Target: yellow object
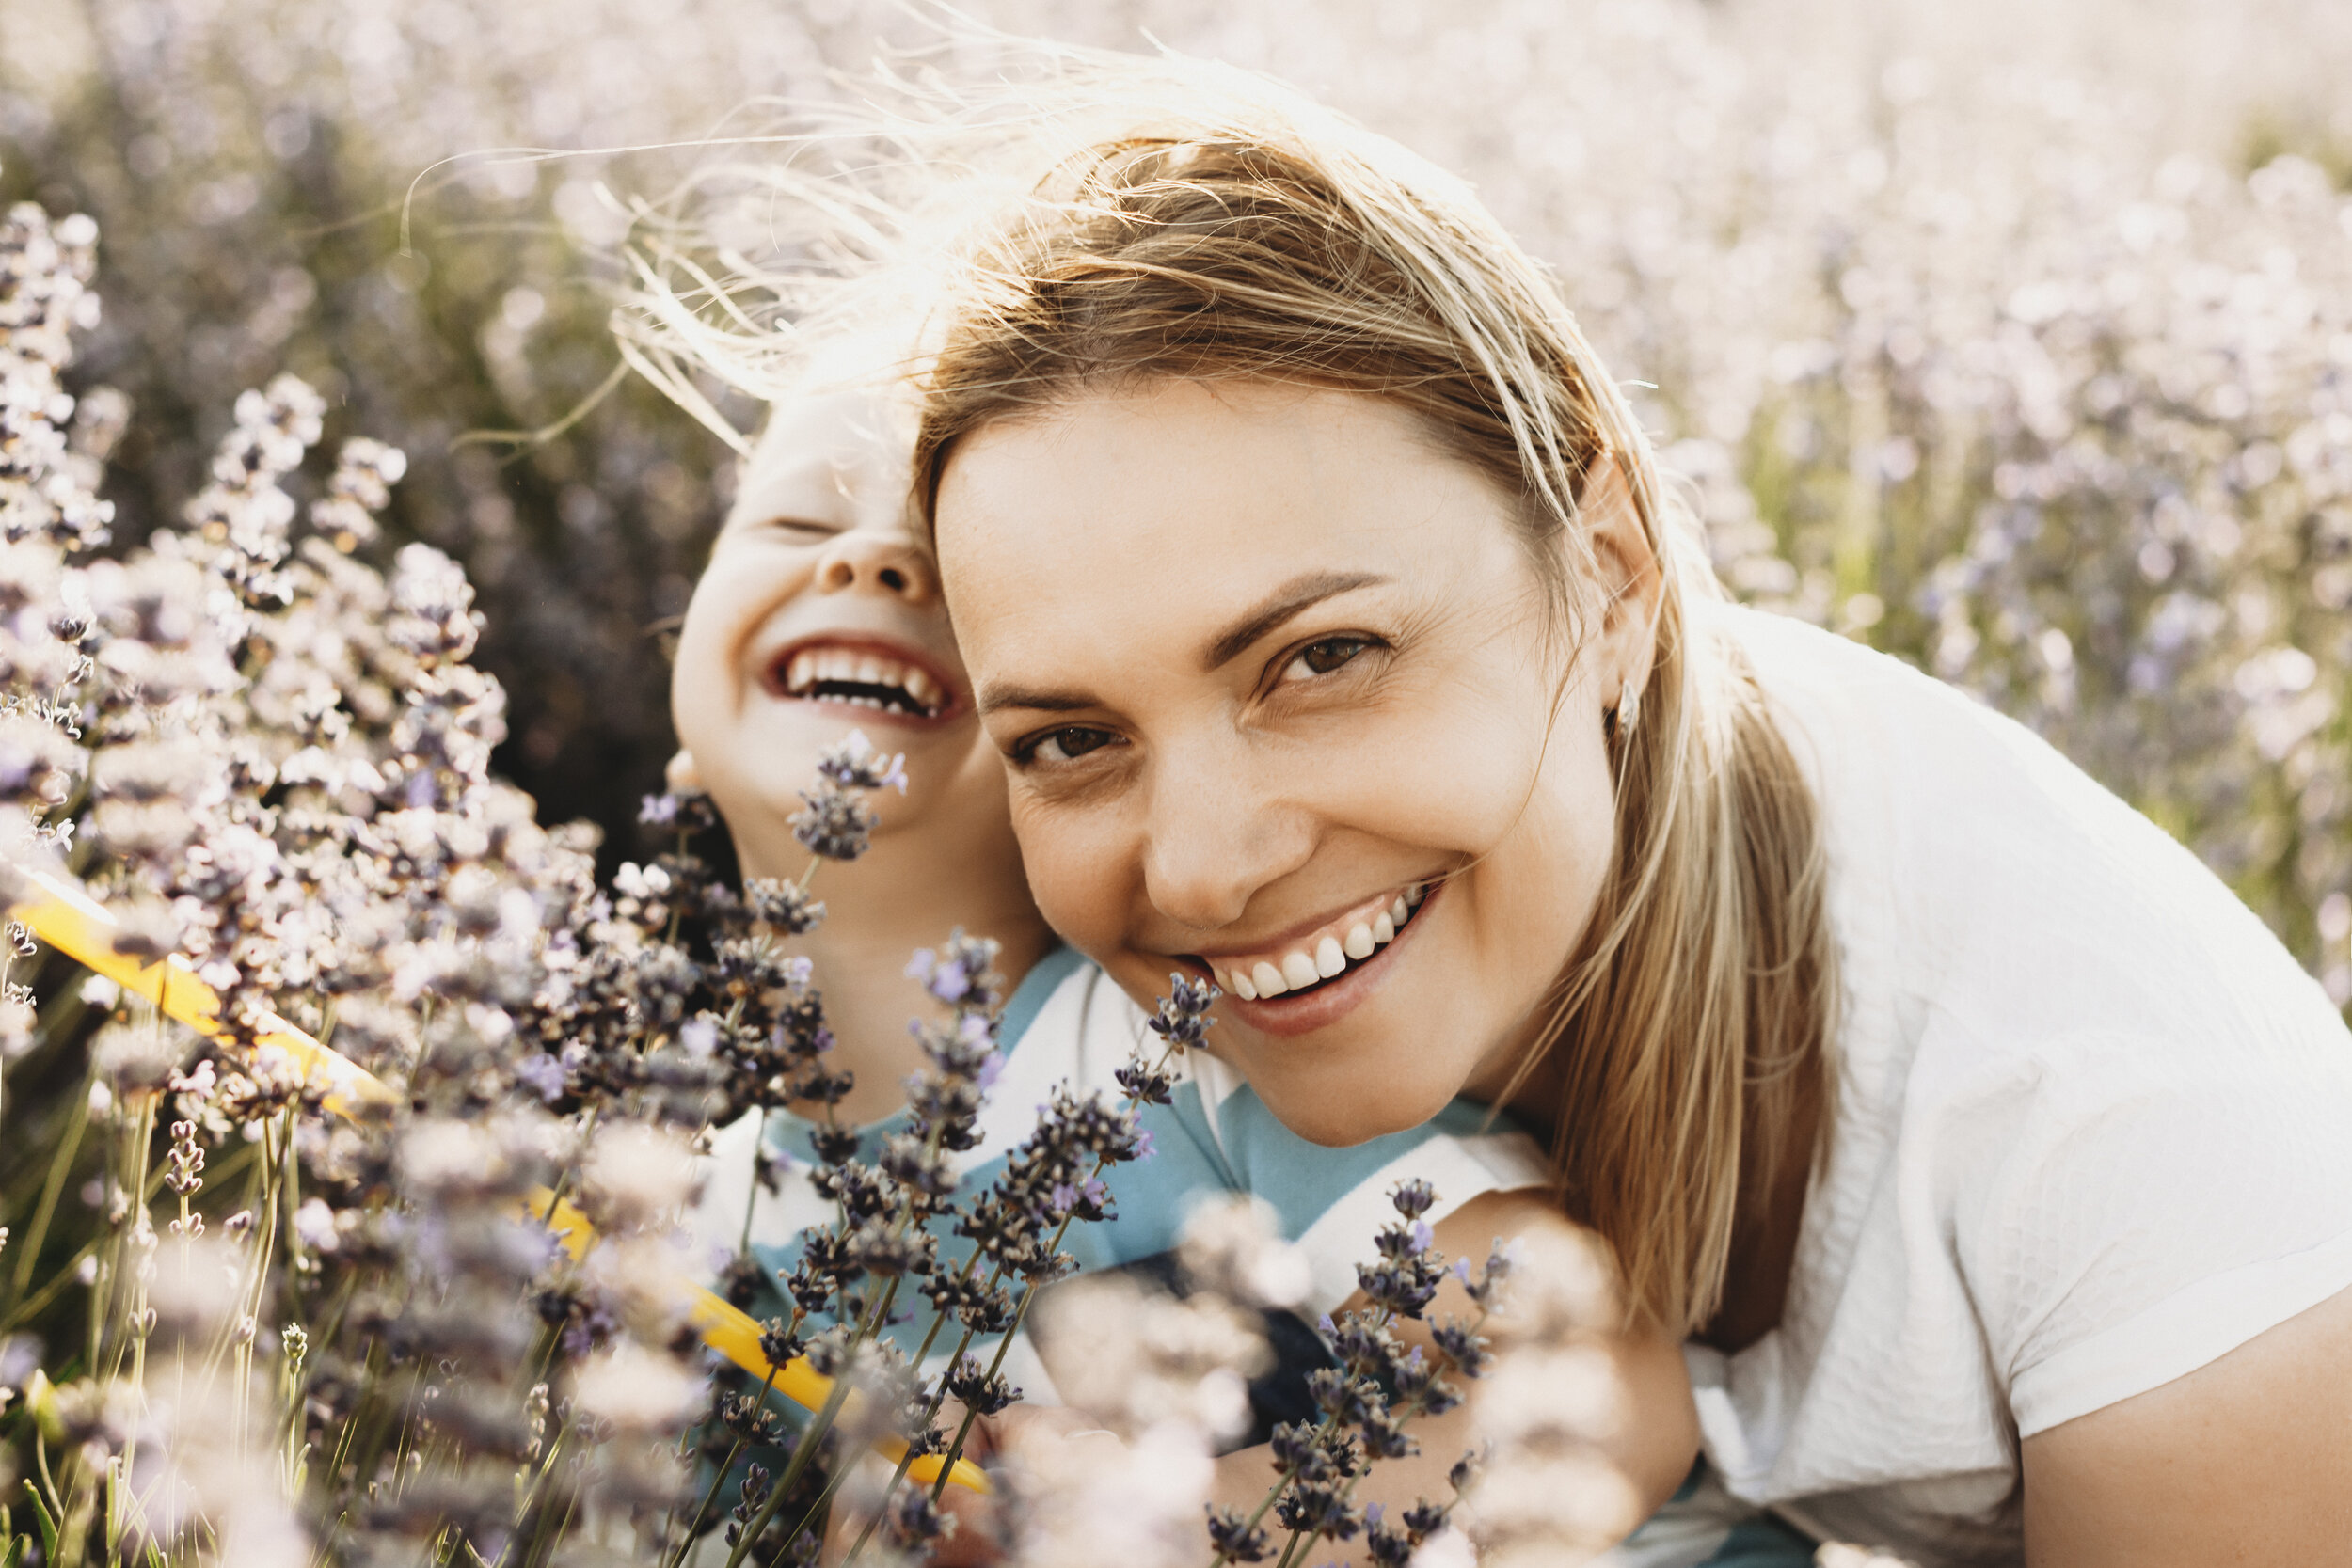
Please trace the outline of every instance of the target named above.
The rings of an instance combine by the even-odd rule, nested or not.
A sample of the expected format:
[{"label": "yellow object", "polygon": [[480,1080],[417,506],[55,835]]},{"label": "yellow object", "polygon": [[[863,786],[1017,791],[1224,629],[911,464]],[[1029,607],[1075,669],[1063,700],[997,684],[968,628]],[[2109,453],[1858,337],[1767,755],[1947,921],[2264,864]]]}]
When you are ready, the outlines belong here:
[{"label": "yellow object", "polygon": [[[148,965],[114,950],[114,934],[120,927],[113,914],[67,879],[19,865],[7,868],[26,886],[8,911],[9,916],[81,964],[154,1004],[160,1011],[217,1040],[228,1041],[217,995],[179,954]],[[833,1381],[815,1370],[803,1356],[775,1370],[759,1350],[760,1327],[755,1321],[707,1289],[680,1278],[680,1293],[691,1292],[687,1313],[706,1344],[756,1378],[773,1378],[772,1387],[807,1410],[819,1410],[833,1392]],[[273,1012],[262,1016],[257,1048],[283,1050],[308,1077],[323,1085],[327,1109],[354,1117],[366,1105],[394,1103],[397,1096],[382,1081]],[[576,1260],[584,1258],[597,1237],[579,1210],[542,1188],[530,1199],[530,1213],[545,1221]],[[949,1481],[983,1495],[993,1490],[984,1472],[968,1461],[957,1461]],[[922,1456],[911,1464],[908,1473],[926,1484],[938,1479],[941,1456]],[[906,1445],[891,1438],[874,1447],[894,1465],[905,1457]]]},{"label": "yellow object", "polygon": [[[760,1351],[761,1325],[746,1313],[707,1289],[691,1285],[686,1314],[706,1345],[757,1379],[770,1380],[772,1365]],[[592,1226],[573,1205],[542,1187],[528,1198],[531,1216],[541,1218],[576,1259],[583,1259],[596,1239]],[[834,1381],[815,1370],[805,1357],[799,1357],[773,1370],[771,1388],[810,1412],[818,1411],[832,1395]],[[969,1461],[959,1459],[950,1472],[949,1481],[984,1496],[993,1491],[985,1472]],[[923,1455],[910,1462],[907,1474],[926,1485],[937,1481],[943,1455]],[[894,1437],[876,1441],[874,1449],[895,1465],[905,1458],[907,1444]],[[854,1420],[856,1395],[844,1403],[843,1417]]]},{"label": "yellow object", "polygon": [[[214,1039],[227,1040],[217,995],[179,954],[148,965],[114,950],[115,916],[66,879],[20,865],[8,869],[35,891],[18,900],[9,913],[41,938],[91,970],[154,1004],[160,1010]],[[393,1093],[379,1080],[273,1012],[261,1018],[258,1048],[283,1050],[308,1077],[323,1085],[326,1107],[350,1117],[365,1104],[391,1102]]]}]

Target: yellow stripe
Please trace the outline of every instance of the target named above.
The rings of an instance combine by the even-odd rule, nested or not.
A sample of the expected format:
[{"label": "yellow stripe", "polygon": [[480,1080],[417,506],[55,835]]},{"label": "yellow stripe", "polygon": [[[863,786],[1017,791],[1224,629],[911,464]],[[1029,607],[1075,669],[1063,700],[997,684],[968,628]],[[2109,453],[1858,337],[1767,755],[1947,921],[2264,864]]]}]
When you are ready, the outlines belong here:
[{"label": "yellow stripe", "polygon": [[[179,954],[147,966],[114,950],[118,920],[71,881],[39,870],[11,865],[8,869],[35,890],[19,897],[8,912],[51,945],[209,1037],[229,1043],[217,995]],[[356,1116],[365,1105],[396,1103],[397,1096],[382,1081],[273,1012],[262,1017],[258,1047],[284,1050],[309,1079],[325,1086],[325,1106],[340,1115]],[[768,1380],[771,1367],[759,1349],[760,1327],[754,1319],[702,1286],[680,1278],[673,1283],[688,1298],[687,1314],[707,1345],[756,1378]],[[541,1187],[528,1202],[531,1216],[547,1216],[550,1228],[576,1260],[583,1259],[597,1238],[578,1209]],[[830,1396],[834,1384],[801,1356],[774,1371],[774,1388],[803,1407],[816,1412]],[[968,1461],[957,1461],[949,1481],[983,1495],[993,1490],[984,1472]],[[910,1465],[908,1473],[925,1484],[937,1481],[942,1456],[922,1456]],[[887,1438],[874,1448],[894,1465],[904,1456],[906,1445]]]},{"label": "yellow stripe", "polygon": [[[761,1326],[754,1318],[707,1289],[692,1285],[686,1314],[706,1345],[762,1382],[769,1380],[772,1365],[760,1350]],[[545,1216],[549,1227],[575,1259],[583,1258],[596,1240],[592,1226],[573,1205],[542,1187],[528,1199],[532,1216]],[[816,1371],[805,1357],[797,1357],[774,1370],[772,1388],[809,1411],[819,1411],[833,1392],[833,1380]],[[957,1460],[949,1481],[985,1496],[993,1490],[984,1471],[968,1460]],[[943,1455],[923,1455],[909,1464],[908,1474],[926,1485],[937,1481]],[[905,1456],[905,1442],[886,1437],[874,1442],[874,1449],[895,1464]],[[853,1394],[843,1403],[842,1419],[854,1421],[858,1398]]]},{"label": "yellow stripe", "polygon": [[[39,870],[10,867],[14,874],[40,891],[17,903],[9,912],[42,939],[95,972],[156,1005],[160,1010],[216,1040],[227,1042],[230,1035],[221,1021],[219,997],[180,954],[148,965],[114,950],[118,920],[69,880]],[[258,1047],[284,1050],[308,1079],[323,1085],[326,1107],[340,1114],[353,1117],[361,1105],[393,1102],[395,1096],[382,1082],[273,1012],[259,1019]]]}]

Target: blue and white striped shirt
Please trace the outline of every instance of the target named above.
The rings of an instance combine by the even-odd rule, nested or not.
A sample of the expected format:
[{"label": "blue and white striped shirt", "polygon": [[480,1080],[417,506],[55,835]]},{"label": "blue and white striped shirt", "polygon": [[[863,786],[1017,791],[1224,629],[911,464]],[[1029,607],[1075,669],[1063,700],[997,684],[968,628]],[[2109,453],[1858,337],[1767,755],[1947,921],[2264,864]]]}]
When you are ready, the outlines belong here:
[{"label": "blue and white striped shirt", "polygon": [[[1398,1181],[1418,1176],[1438,1193],[1432,1223],[1481,1193],[1544,1184],[1542,1151],[1526,1133],[1491,1120],[1486,1106],[1459,1100],[1426,1124],[1344,1148],[1319,1148],[1282,1127],[1246,1083],[1203,1052],[1178,1062],[1173,1104],[1144,1108],[1140,1119],[1152,1137],[1152,1155],[1107,1173],[1116,1217],[1071,1226],[1062,1244],[1085,1273],[1137,1264],[1175,1249],[1190,1210],[1206,1196],[1247,1192],[1269,1204],[1282,1235],[1305,1253],[1311,1285],[1299,1311],[1311,1322],[1356,1292],[1356,1264],[1374,1258],[1373,1238],[1393,1216],[1388,1196]],[[961,1193],[977,1193],[994,1180],[1057,1086],[1120,1099],[1113,1075],[1140,1047],[1156,1058],[1160,1041],[1146,1029],[1145,1016],[1099,969],[1073,949],[1061,946],[1026,974],[1005,1006],[999,1036],[1004,1063],[977,1122],[977,1145],[953,1157]],[[748,1229],[754,1253],[772,1280],[797,1261],[801,1230],[834,1221],[834,1208],[809,1184],[809,1124],[781,1111],[765,1121],[769,1147],[790,1157],[779,1195],[757,1194]],[[758,1117],[745,1117],[716,1135],[713,1177],[695,1229],[715,1245],[730,1249],[744,1231]],[[1051,1389],[1051,1381],[1026,1345],[1015,1345],[1007,1367],[1033,1400]],[[868,1155],[907,1122],[903,1112],[864,1130]],[[942,1263],[961,1262],[971,1243],[942,1236]],[[752,1307],[755,1317],[787,1312],[779,1296]]]}]

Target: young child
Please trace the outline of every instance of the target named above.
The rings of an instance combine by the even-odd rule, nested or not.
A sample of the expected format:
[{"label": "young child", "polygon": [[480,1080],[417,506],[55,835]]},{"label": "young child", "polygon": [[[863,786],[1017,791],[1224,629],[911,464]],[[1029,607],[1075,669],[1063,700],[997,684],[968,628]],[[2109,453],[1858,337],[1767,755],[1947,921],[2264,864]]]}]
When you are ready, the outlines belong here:
[{"label": "young child", "polygon": [[[803,392],[774,406],[688,611],[676,653],[672,703],[681,744],[672,784],[707,790],[729,828],[746,876],[796,876],[807,862],[789,827],[819,752],[854,730],[906,758],[907,791],[873,797],[882,820],[866,857],[820,879],[828,918],[803,941],[825,997],[838,1060],[857,1080],[837,1114],[877,1146],[904,1114],[900,1084],[923,1063],[906,1022],[927,1009],[907,971],[910,955],[959,927],[1001,942],[1003,1061],[976,1148],[959,1158],[965,1190],[986,1186],[1057,1083],[1119,1096],[1111,1076],[1145,1035],[1140,1008],[1045,927],[1028,895],[1009,819],[1001,761],[979,726],[930,558],[911,523],[906,475],[913,410],[889,380],[813,377]],[[1143,1263],[1173,1248],[1188,1210],[1205,1195],[1246,1191],[1267,1201],[1310,1264],[1306,1321],[1346,1306],[1397,1181],[1418,1176],[1439,1194],[1430,1219],[1449,1255],[1482,1256],[1494,1235],[1556,1220],[1549,1198],[1518,1196],[1548,1180],[1540,1149],[1521,1132],[1488,1127],[1485,1107],[1462,1101],[1424,1126],[1346,1148],[1321,1148],[1286,1131],[1231,1072],[1201,1057],[1187,1064],[1175,1105],[1145,1112],[1156,1154],[1118,1173],[1115,1220],[1073,1227],[1064,1243],[1086,1271]],[[797,1232],[834,1214],[808,1184],[808,1122],[778,1113],[743,1118],[715,1135],[713,1174],[696,1228],[715,1247],[749,1246],[769,1290],[754,1316],[787,1314],[773,1281],[795,1261]],[[1688,1467],[1695,1441],[1679,1359],[1670,1345],[1635,1397],[1658,1449],[1638,1487],[1654,1505]],[[1050,1371],[1026,1343],[1015,1343],[1006,1371],[1033,1402],[1055,1403]],[[1262,1453],[1229,1460],[1237,1496],[1265,1484]],[[761,1144],[789,1157],[773,1196],[753,1175]]]}]

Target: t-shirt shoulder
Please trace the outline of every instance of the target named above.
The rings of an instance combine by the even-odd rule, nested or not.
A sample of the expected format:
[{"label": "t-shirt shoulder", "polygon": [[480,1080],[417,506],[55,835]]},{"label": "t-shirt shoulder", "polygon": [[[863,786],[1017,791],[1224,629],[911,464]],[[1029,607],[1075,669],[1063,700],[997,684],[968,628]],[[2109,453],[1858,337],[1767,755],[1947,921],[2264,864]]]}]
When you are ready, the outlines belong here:
[{"label": "t-shirt shoulder", "polygon": [[2352,1281],[2352,1043],[2333,1005],[2254,915],[2194,856],[2023,727],[1896,659],[1787,618],[1710,606],[1698,624],[1743,650],[1820,807],[1840,974],[1837,1107],[1829,1157],[1810,1196],[1783,1329],[1751,1353],[1693,1368],[1729,1402],[1708,1433],[1737,1489],[1761,1501],[1931,1477],[2007,1474],[2016,1432],[2026,1435],[2184,1375]]},{"label": "t-shirt shoulder", "polygon": [[1842,953],[1915,1016],[1913,1034],[1931,1022],[1967,1035],[1972,1053],[2048,1062],[2074,1048],[2096,1053],[2123,1039],[2176,1061],[2306,1062],[2316,1042],[2342,1043],[2336,1009],[2261,922],[2186,849],[2022,726],[1895,659],[1803,624],[1745,610],[1720,612],[1754,665],[1782,729],[1821,803]]}]

